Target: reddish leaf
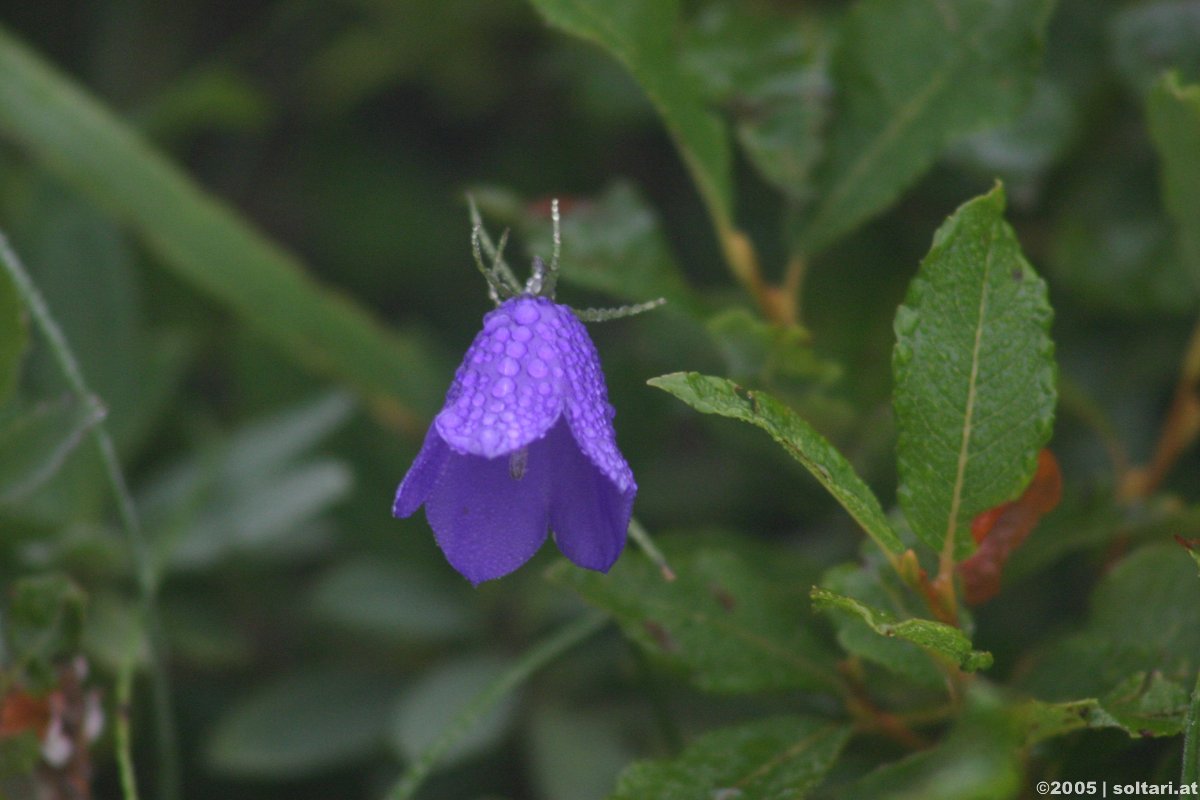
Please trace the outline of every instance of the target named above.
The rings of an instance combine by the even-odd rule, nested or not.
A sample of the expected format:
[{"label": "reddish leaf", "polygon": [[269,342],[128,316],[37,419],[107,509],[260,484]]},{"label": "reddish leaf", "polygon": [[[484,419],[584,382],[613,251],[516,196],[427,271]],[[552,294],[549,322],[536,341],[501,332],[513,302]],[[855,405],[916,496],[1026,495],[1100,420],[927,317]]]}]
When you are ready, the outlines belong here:
[{"label": "reddish leaf", "polygon": [[971,530],[978,547],[975,553],[958,565],[966,602],[971,605],[978,605],[988,600],[998,593],[1003,569],[1010,556],[1024,541],[1032,531],[1042,516],[1056,507],[1061,497],[1062,481],[1059,467],[1052,453],[1047,448],[1039,452],[1037,469],[1029,485],[1018,499],[1001,505],[979,514],[972,522]]}]

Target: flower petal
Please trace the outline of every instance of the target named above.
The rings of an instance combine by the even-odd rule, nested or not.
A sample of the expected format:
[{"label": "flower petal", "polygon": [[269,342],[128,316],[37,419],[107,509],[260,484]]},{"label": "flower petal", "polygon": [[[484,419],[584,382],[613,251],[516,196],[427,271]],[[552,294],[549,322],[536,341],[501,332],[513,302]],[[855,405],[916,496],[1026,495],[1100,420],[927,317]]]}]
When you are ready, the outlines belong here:
[{"label": "flower petal", "polygon": [[546,440],[554,452],[555,476],[550,503],[550,523],[556,543],[565,556],[581,567],[606,572],[618,558],[624,546],[637,486],[630,485],[624,492],[580,450],[565,422],[561,422],[552,429]]},{"label": "flower petal", "polygon": [[544,439],[529,448],[523,476],[516,480],[510,472],[510,459],[506,457],[488,459],[477,455],[451,454],[435,488],[426,501],[426,515],[440,546],[451,565],[474,584],[500,577],[520,567],[538,550],[548,534],[549,489],[553,471]]},{"label": "flower petal", "polygon": [[416,511],[427,499],[440,477],[451,452],[439,434],[435,426],[431,425],[426,435],[422,448],[398,488],[393,507],[393,515],[398,518],[408,517]]},{"label": "flower petal", "polygon": [[564,333],[570,344],[563,351],[563,362],[566,384],[570,389],[566,396],[564,413],[580,450],[623,493],[636,494],[636,486],[631,469],[618,449],[613,422],[615,411],[608,400],[606,387],[598,353],[582,323],[564,306],[568,314],[564,322]]},{"label": "flower petal", "polygon": [[522,296],[508,300],[485,317],[483,329],[471,345],[447,395],[446,403],[435,422],[444,440],[457,452],[492,457],[510,453],[542,438],[560,415],[567,390],[562,362],[563,348],[572,344],[564,335],[563,313],[573,321],[571,311],[544,298]]}]

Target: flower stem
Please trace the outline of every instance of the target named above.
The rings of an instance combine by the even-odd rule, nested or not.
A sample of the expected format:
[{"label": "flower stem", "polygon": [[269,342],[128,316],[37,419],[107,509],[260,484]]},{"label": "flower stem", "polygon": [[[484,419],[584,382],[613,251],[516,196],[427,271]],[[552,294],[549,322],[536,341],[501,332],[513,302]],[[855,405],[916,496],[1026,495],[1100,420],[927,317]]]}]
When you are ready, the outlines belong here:
[{"label": "flower stem", "polygon": [[[157,585],[153,560],[131,495],[106,425],[101,421],[91,429],[91,435],[100,453],[105,474],[116,499],[118,512],[128,545],[139,591],[142,621],[146,628],[152,651],[152,676],[155,718],[160,760],[157,771],[159,795],[163,800],[174,800],[180,793],[178,741],[170,703],[171,691],[166,669],[166,648],[155,605]],[[73,393],[84,402],[92,402],[95,396],[88,387],[78,363],[63,333],[42,296],[4,234],[0,231],[0,260],[24,301],[36,325],[45,337],[56,360]]]},{"label": "flower stem", "polygon": [[130,717],[133,674],[133,664],[124,664],[117,678],[116,697],[117,704],[114,727],[115,748],[123,800],[139,800],[136,775],[131,752]]},{"label": "flower stem", "polygon": [[573,621],[527,651],[521,659],[477,695],[459,713],[445,730],[410,766],[386,796],[386,800],[407,800],[412,797],[441,759],[480,719],[503,698],[539,670],[579,643],[599,631],[607,621],[607,617],[599,613],[591,613]]},{"label": "flower stem", "polygon": [[676,574],[669,565],[664,555],[657,547],[646,530],[636,518],[631,518],[628,530],[629,536],[660,570],[664,580],[671,582],[676,579]]}]

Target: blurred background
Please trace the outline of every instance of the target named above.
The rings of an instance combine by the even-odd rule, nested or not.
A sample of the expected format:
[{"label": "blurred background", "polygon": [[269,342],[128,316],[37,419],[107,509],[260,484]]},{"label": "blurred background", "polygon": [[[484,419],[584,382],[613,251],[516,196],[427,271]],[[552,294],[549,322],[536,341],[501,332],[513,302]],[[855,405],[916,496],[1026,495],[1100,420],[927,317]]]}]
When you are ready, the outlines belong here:
[{"label": "blurred background", "polygon": [[[1141,104],[1150,84],[1166,64],[1195,80],[1200,62],[1197,3],[1064,0],[1056,9],[1032,99],[1016,122],[958,140],[893,208],[806,265],[798,327],[771,328],[728,274],[701,199],[654,109],[623,68],[598,48],[549,28],[529,4],[515,0],[111,0],[104,2],[0,2],[2,27],[84,88],[199,184],[296,257],[323,286],[354,299],[405,342],[411,407],[381,410],[263,325],[185,279],[85,187],[0,128],[0,223],[36,280],[103,403],[161,574],[161,602],[187,798],[377,798],[462,703],[581,603],[541,575],[560,556],[549,546],[515,576],[472,590],[441,558],[422,515],[398,522],[389,513],[393,494],[489,302],[472,260],[466,192],[473,191],[493,236],[511,225],[510,260],[521,272],[533,252],[548,253],[547,199],[561,197],[565,209],[562,301],[581,308],[669,297],[664,310],[591,328],[607,372],[620,443],[641,485],[635,513],[652,532],[781,541],[814,566],[855,557],[858,534],[826,494],[765,435],[693,413],[644,381],[680,369],[720,374],[782,394],[844,451],[888,507],[894,499],[890,378],[893,315],[937,225],[960,203],[1005,179],[1012,219],[1031,262],[1049,280],[1065,392],[1054,445],[1078,508],[1111,489],[1120,459],[1145,460],[1170,397],[1195,307],[1195,289],[1173,257]],[[422,797],[600,798],[630,759],[669,753],[686,733],[738,712],[747,701],[705,701],[652,668],[611,630],[547,669],[478,726],[430,781]],[[131,569],[98,457],[72,445],[88,427],[45,343],[31,335],[14,401],[43,415],[51,479],[11,490],[0,512],[0,577],[7,581],[51,568],[67,573],[88,597],[81,638],[99,687],[132,660],[144,675],[147,647],[135,633]],[[782,193],[754,95],[738,80],[739,52],[772,52],[807,98],[829,98],[829,44],[849,3],[685,2],[681,47],[710,101],[742,138],[734,160],[737,220],[753,239],[769,279],[778,279],[790,250],[789,218],[806,199]],[[1001,672],[1013,669],[1000,641],[1019,624],[1034,639],[1085,615],[1089,561],[1069,556],[1053,580],[1029,572],[1022,592],[988,608]],[[156,760],[148,685],[138,679],[132,704],[135,761],[152,787]],[[109,727],[95,748],[96,797],[119,796]],[[1050,622],[1023,616],[1045,602],[1063,614]],[[263,295],[263,315],[288,315]]]}]

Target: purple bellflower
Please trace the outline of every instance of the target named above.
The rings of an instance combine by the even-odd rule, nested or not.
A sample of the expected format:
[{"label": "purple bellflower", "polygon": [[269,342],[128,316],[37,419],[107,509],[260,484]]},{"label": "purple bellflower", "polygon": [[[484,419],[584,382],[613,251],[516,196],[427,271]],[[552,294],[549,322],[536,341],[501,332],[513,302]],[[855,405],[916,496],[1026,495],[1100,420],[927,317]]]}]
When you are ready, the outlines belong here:
[{"label": "purple bellflower", "polygon": [[623,549],[637,487],[630,468],[617,447],[613,425],[615,411],[609,403],[598,354],[580,319],[609,319],[652,308],[658,302],[609,311],[577,311],[552,301],[560,246],[557,203],[552,204],[555,250],[549,270],[535,257],[532,276],[522,290],[501,257],[504,239],[497,248],[484,238],[495,259],[491,270],[484,266],[480,249],[481,228],[477,220],[472,238],[477,262],[498,307],[485,316],[483,327],[468,350],[417,457],[397,490],[393,516],[408,517],[423,505],[439,546],[452,566],[474,584],[504,576],[531,559],[551,530],[561,552],[579,566],[607,572]]}]

